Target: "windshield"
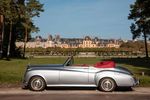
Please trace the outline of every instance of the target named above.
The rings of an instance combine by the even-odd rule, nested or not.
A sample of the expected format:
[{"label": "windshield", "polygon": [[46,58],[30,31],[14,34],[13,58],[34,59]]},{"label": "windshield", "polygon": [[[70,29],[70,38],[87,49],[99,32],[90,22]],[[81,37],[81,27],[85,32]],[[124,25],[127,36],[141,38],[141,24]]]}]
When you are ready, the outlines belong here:
[{"label": "windshield", "polygon": [[72,66],[74,62],[73,56],[69,57],[68,58],[63,65],[66,66]]}]

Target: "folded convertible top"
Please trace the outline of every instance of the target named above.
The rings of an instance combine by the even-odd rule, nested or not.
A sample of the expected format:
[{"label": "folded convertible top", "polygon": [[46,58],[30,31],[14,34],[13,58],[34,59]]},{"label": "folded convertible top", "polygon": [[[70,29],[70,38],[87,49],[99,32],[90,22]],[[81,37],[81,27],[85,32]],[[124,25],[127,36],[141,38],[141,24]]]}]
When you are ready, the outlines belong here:
[{"label": "folded convertible top", "polygon": [[99,62],[94,65],[94,67],[99,68],[114,68],[115,66],[115,62],[113,61],[101,61],[103,62]]}]

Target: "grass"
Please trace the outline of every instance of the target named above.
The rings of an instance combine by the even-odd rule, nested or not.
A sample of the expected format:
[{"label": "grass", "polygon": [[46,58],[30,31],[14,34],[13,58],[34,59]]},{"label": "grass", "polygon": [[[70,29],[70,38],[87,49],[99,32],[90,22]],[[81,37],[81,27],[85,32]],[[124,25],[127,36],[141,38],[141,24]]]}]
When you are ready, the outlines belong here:
[{"label": "grass", "polygon": [[[60,64],[64,62],[66,58],[64,57],[54,57],[50,58],[40,58],[24,59],[11,59],[11,61],[1,60],[0,61],[0,82],[1,86],[3,84],[20,84],[23,77],[24,71],[25,73],[26,65],[29,64],[56,64],[60,63]],[[141,83],[140,86],[150,86],[150,76],[141,76],[142,71],[143,72],[147,72],[146,73],[150,72],[150,68],[145,67],[141,66],[137,66],[126,63],[120,63],[116,61],[118,65],[126,67],[134,73],[135,73],[135,75],[139,78]],[[96,57],[98,58],[75,58],[75,64],[94,64],[99,61],[102,61],[103,59]]]}]

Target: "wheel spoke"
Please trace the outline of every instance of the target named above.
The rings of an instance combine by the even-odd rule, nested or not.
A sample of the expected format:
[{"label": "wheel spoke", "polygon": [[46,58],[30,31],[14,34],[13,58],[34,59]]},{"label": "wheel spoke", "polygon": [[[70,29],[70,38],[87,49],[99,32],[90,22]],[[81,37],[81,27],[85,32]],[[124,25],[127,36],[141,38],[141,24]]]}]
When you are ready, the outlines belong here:
[{"label": "wheel spoke", "polygon": [[40,91],[40,90],[44,89],[45,85],[44,81],[40,78],[38,77],[34,78],[31,80],[30,86],[31,84],[31,89],[36,91]]},{"label": "wheel spoke", "polygon": [[102,90],[107,91],[112,91],[113,90],[115,86],[114,82],[110,79],[103,79],[101,83],[101,86]]}]

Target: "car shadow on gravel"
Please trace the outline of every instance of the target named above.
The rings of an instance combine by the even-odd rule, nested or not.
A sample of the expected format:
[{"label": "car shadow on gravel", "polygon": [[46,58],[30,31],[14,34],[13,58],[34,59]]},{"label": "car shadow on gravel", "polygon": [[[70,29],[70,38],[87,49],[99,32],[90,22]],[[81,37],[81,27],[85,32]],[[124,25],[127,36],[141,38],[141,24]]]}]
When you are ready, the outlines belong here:
[{"label": "car shadow on gravel", "polygon": [[130,87],[118,87],[120,88],[116,88],[115,91],[120,92],[124,92],[135,91]]},{"label": "car shadow on gravel", "polygon": [[[71,91],[82,90],[80,91],[89,90],[99,90],[97,88],[89,87],[47,87],[46,90],[51,91],[55,90],[56,91],[62,90],[66,91],[73,90]],[[120,87],[118,88],[117,89],[116,87],[115,92],[128,92],[135,91],[131,88],[127,87]]]},{"label": "car shadow on gravel", "polygon": [[45,89],[49,91],[54,90],[59,90],[57,91],[62,90],[96,90],[98,88],[85,87],[48,87]]}]

